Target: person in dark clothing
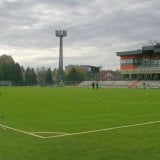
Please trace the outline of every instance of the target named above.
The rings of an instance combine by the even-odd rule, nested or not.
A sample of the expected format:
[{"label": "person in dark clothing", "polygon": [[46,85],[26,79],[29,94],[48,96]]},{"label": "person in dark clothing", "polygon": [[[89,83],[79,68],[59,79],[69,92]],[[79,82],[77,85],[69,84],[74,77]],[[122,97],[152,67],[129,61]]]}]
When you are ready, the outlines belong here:
[{"label": "person in dark clothing", "polygon": [[95,87],[95,83],[93,81],[92,86],[93,90]]}]

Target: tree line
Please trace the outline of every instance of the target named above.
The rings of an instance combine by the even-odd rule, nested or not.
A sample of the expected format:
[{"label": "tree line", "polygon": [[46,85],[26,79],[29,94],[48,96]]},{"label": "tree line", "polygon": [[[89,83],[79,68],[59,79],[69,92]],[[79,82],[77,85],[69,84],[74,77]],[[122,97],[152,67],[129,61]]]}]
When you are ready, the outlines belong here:
[{"label": "tree line", "polygon": [[[20,64],[14,61],[14,60],[11,56],[7,55],[1,55],[0,58],[0,82],[12,82],[12,85],[42,85],[40,86],[48,85],[52,85],[56,83],[58,78],[58,71],[57,69],[51,70],[51,68],[40,67],[35,69],[31,67],[24,68],[23,66],[20,66]],[[64,73],[65,81],[71,82],[72,81],[80,82],[86,79],[85,72],[83,71],[79,68],[72,68],[68,73]]]}]

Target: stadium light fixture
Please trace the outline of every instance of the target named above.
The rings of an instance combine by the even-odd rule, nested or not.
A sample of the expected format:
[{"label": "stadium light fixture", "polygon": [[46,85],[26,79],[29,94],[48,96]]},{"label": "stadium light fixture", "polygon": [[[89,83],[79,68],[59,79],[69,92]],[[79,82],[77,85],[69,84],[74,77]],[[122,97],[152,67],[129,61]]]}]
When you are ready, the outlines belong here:
[{"label": "stadium light fixture", "polygon": [[58,77],[58,83],[59,83],[64,81],[63,66],[63,37],[66,37],[67,35],[67,31],[65,30],[56,30],[55,33],[56,37],[59,37],[60,39],[59,55],[59,62]]}]

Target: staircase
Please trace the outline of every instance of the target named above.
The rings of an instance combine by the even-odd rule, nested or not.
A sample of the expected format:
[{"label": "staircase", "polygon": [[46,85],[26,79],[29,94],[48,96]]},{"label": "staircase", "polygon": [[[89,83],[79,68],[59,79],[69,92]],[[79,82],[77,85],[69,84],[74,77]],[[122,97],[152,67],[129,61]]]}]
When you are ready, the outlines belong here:
[{"label": "staircase", "polygon": [[128,88],[130,88],[137,87],[139,83],[139,81],[135,81],[129,85],[128,84]]}]

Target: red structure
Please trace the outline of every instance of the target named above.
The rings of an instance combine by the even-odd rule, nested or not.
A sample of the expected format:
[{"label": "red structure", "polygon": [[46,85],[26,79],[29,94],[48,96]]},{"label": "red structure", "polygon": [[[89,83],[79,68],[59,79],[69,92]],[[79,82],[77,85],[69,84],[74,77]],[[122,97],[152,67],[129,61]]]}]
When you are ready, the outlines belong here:
[{"label": "red structure", "polygon": [[142,47],[142,49],[132,51],[118,52],[117,53],[118,56],[120,56],[120,64],[121,74],[125,75],[124,76],[124,78],[131,80],[135,79],[138,80],[160,80],[160,46],[145,46],[147,47]]}]

